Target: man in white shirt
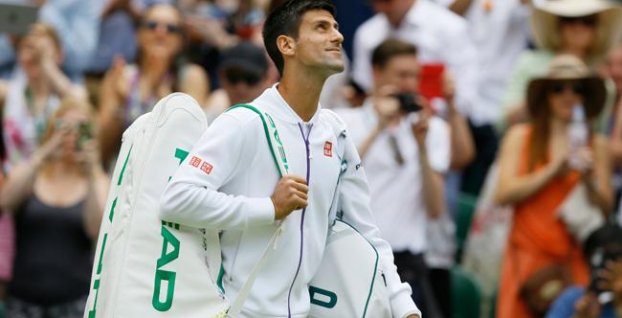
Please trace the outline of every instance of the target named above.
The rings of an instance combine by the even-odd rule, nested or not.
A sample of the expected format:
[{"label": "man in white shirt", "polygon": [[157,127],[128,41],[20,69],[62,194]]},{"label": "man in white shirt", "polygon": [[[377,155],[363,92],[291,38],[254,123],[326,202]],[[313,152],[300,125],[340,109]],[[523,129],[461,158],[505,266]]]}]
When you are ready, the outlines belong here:
[{"label": "man in white shirt", "polygon": [[[419,76],[419,67],[416,48],[412,44],[397,40],[385,40],[372,53],[373,76],[374,84],[371,97],[360,108],[348,109],[339,112],[348,126],[352,139],[357,146],[369,178],[372,211],[383,236],[393,248],[396,264],[402,279],[410,283],[413,290],[413,298],[422,310],[423,316],[436,318],[443,316],[431,289],[428,270],[423,257],[428,246],[426,231],[428,217],[434,219],[445,213],[444,176],[450,165],[450,138],[447,124],[440,118],[430,115],[430,109],[417,110],[415,105],[403,104],[409,100],[401,96],[401,102],[393,96],[416,95]],[[436,280],[434,284],[442,283]]]},{"label": "man in white shirt", "polygon": [[[473,41],[465,20],[441,5],[430,0],[371,0],[377,14],[360,26],[355,35],[353,54],[352,76],[355,81],[368,90],[372,85],[370,57],[372,50],[386,38],[396,38],[413,44],[418,48],[420,64],[443,64],[445,68],[455,80],[455,103],[460,113],[469,119],[469,129],[475,146],[477,158],[466,169],[467,177],[463,177],[461,187],[468,192],[478,193],[489,165],[494,160],[497,144],[497,138],[494,129],[492,112],[482,103],[479,89],[481,68],[479,67],[478,50]],[[455,157],[462,156],[462,152],[457,149],[452,149]],[[462,170],[466,166],[457,166],[452,162],[452,169]]]},{"label": "man in white shirt", "polygon": [[[329,0],[291,0],[273,10],[266,20],[263,33],[266,49],[282,75],[281,82],[268,89],[250,104],[273,118],[286,154],[289,174],[280,179],[267,143],[261,119],[254,112],[241,108],[226,112],[215,120],[177,171],[163,193],[160,212],[163,220],[193,226],[221,230],[221,248],[224,274],[222,280],[227,297],[234,300],[281,222],[283,226],[277,245],[271,250],[265,263],[260,269],[242,309],[241,317],[308,317],[310,307],[309,284],[321,262],[331,221],[328,214],[334,196],[338,196],[344,221],[352,225],[374,245],[380,255],[380,263],[390,295],[390,304],[393,317],[415,318],[422,316],[411,298],[409,285],[401,282],[394,264],[390,245],[381,238],[372,216],[366,178],[353,144],[347,136],[343,142],[345,149],[344,158],[338,158],[337,140],[331,119],[337,116],[321,108],[318,102],[322,86],[329,76],[343,71],[342,48],[343,38],[334,19],[334,8]],[[339,179],[339,191],[335,191]]]}]

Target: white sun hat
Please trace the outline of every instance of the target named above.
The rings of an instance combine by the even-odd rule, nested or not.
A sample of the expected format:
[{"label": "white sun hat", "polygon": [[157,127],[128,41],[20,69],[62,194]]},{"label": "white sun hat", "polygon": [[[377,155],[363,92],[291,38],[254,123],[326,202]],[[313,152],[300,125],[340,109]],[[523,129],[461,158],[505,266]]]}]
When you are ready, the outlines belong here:
[{"label": "white sun hat", "polygon": [[561,39],[559,29],[559,17],[579,17],[593,15],[597,15],[597,38],[596,43],[589,55],[600,57],[620,38],[620,32],[622,28],[622,7],[614,2],[606,0],[550,0],[546,1],[539,1],[535,6],[532,15],[531,23],[535,41],[538,47],[556,51],[561,47]]}]

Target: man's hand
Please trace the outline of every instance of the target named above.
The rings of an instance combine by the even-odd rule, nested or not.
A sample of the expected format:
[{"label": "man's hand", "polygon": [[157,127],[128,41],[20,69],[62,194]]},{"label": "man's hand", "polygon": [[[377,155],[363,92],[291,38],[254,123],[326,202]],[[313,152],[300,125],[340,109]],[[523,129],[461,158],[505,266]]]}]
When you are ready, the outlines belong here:
[{"label": "man's hand", "polygon": [[409,315],[405,318],[421,318],[419,315],[415,314],[410,314],[412,315]]},{"label": "man's hand", "polygon": [[429,126],[429,119],[431,116],[431,111],[427,109],[423,109],[419,114],[419,118],[411,124],[411,129],[417,143],[420,148],[425,146],[425,142]]},{"label": "man's hand", "polygon": [[374,108],[378,116],[378,129],[382,130],[385,128],[397,125],[401,117],[399,100],[392,96],[398,93],[397,87],[386,85],[379,89],[377,93],[372,96]]},{"label": "man's hand", "polygon": [[601,312],[601,307],[596,296],[592,292],[588,292],[575,303],[575,313],[573,318],[595,318],[599,316]]},{"label": "man's hand", "polygon": [[305,179],[291,175],[286,175],[277,184],[271,198],[275,208],[275,219],[278,220],[284,219],[288,215],[295,210],[304,208],[308,205],[307,200],[308,187]]}]

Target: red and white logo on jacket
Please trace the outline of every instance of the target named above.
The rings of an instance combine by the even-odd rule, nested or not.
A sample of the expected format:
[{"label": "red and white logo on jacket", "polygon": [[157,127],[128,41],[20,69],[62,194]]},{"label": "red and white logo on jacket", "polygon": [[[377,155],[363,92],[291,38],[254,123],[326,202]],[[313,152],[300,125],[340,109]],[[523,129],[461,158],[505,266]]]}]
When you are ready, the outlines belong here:
[{"label": "red and white logo on jacket", "polygon": [[324,147],[324,155],[328,157],[332,157],[332,143],[328,141],[326,141]]}]

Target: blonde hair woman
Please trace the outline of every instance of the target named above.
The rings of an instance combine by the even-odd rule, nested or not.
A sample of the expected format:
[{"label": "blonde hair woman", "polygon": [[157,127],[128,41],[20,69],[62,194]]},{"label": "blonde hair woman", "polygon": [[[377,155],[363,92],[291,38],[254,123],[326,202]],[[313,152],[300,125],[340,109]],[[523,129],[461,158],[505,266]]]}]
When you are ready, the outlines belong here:
[{"label": "blonde hair woman", "polygon": [[7,315],[13,317],[33,316],[73,318],[82,317],[85,302],[89,289],[93,250],[93,243],[97,237],[108,188],[109,180],[103,170],[99,160],[90,105],[81,99],[63,99],[58,109],[51,117],[42,143],[29,160],[17,165],[9,174],[0,195],[0,207],[14,215],[16,227],[16,251],[13,276],[8,288]]}]

